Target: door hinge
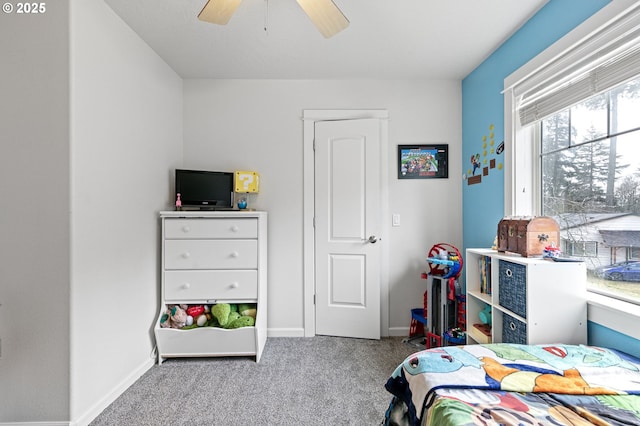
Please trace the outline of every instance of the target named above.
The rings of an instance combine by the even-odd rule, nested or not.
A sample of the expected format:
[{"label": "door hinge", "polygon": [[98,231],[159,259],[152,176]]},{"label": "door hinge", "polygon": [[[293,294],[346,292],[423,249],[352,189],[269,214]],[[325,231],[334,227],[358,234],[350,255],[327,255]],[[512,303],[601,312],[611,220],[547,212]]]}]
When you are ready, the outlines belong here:
[{"label": "door hinge", "polygon": [[313,217],[312,221],[312,225],[315,229],[316,224],[315,221],[315,217]]},{"label": "door hinge", "polygon": [[316,141],[314,138],[313,143],[313,151],[317,150],[316,149]]},{"label": "door hinge", "polygon": [[314,293],[313,298],[313,303],[315,306],[316,302],[316,296]]}]

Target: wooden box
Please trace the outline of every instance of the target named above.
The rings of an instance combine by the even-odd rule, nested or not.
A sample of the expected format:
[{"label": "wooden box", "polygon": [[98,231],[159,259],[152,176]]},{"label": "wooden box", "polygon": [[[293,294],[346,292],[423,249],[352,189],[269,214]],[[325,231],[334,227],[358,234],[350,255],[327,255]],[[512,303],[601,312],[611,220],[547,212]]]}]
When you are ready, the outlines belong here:
[{"label": "wooden box", "polygon": [[560,247],[560,236],[558,223],[551,217],[542,216],[540,217],[506,217],[501,220],[498,225],[498,244],[497,248],[499,252],[510,252],[519,254],[524,257],[541,256],[545,247],[554,244],[556,247]]}]

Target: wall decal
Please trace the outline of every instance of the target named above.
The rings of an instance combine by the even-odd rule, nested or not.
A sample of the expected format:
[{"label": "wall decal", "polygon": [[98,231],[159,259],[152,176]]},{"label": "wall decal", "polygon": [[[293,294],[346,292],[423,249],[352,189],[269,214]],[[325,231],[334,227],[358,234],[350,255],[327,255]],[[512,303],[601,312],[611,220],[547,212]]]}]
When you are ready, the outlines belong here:
[{"label": "wall decal", "polygon": [[481,151],[472,154],[470,158],[470,167],[467,171],[466,177],[468,185],[478,184],[482,182],[482,176],[489,176],[491,169],[495,169],[502,171],[503,167],[503,163],[496,160],[496,156],[501,155],[504,150],[504,141],[500,142],[496,148],[495,139],[494,124],[489,124],[489,135],[483,135],[482,140]]}]

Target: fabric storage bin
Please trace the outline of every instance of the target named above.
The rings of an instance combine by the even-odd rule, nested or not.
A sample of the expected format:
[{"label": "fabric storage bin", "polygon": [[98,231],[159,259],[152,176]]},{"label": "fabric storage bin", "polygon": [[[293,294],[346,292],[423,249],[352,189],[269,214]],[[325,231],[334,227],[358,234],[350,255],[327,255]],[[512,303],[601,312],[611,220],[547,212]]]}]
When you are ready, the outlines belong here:
[{"label": "fabric storage bin", "polygon": [[526,319],[526,266],[507,261],[501,260],[499,262],[499,304],[505,308]]},{"label": "fabric storage bin", "polygon": [[502,341],[504,343],[526,344],[527,340],[526,323],[523,322],[511,316],[506,313],[503,313]]}]

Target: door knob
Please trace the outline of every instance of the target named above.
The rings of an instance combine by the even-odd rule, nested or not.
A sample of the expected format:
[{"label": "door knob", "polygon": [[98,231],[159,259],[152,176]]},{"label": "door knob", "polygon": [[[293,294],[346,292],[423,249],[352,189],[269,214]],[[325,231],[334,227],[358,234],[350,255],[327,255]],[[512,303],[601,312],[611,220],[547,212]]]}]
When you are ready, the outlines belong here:
[{"label": "door knob", "polygon": [[367,241],[370,243],[375,243],[379,240],[378,239],[375,235],[371,235],[368,239]]}]

